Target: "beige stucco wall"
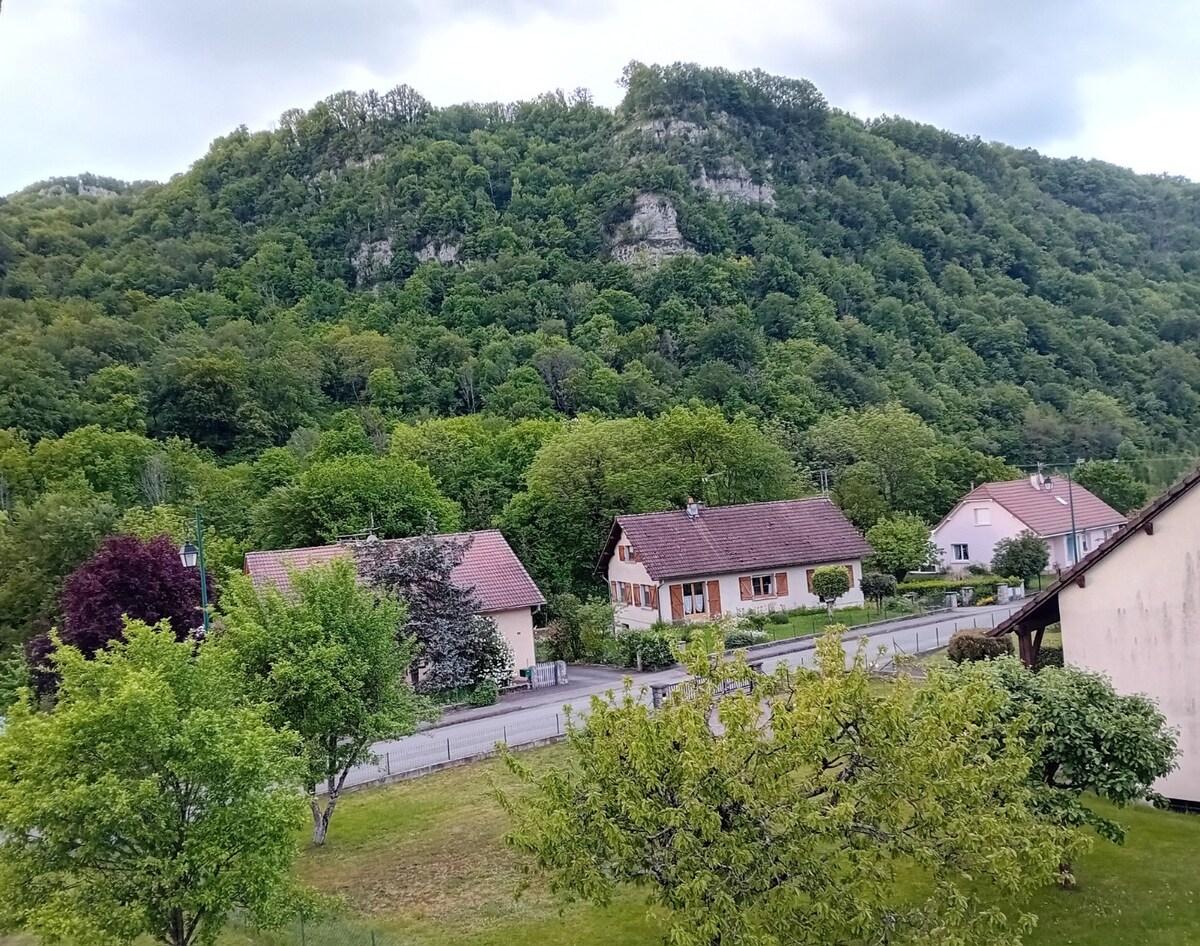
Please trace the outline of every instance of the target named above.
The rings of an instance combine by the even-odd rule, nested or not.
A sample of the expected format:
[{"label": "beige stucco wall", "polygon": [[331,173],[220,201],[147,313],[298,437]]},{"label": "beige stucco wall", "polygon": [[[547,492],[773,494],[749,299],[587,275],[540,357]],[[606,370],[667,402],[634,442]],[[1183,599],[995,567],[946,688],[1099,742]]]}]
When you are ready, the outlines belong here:
[{"label": "beige stucco wall", "polygon": [[1065,660],[1070,664],[1107,674],[1120,693],[1145,693],[1156,700],[1170,724],[1180,729],[1180,765],[1176,771],[1161,781],[1157,790],[1174,799],[1200,801],[1200,535],[1200,488],[1192,490],[1154,520],[1154,535],[1138,533],[1086,572],[1085,587],[1068,586],[1059,594]]},{"label": "beige stucco wall", "polygon": [[[855,574],[852,589],[837,601],[837,607],[861,605],[864,601],[861,589],[862,567],[860,560],[849,560],[746,572],[700,575],[656,583],[641,562],[621,561],[615,553],[609,564],[607,575],[609,581],[620,581],[659,587],[659,605],[657,609],[630,605],[617,606],[615,616],[618,627],[626,626],[631,629],[645,629],[659,621],[671,623],[670,584],[717,580],[720,584],[722,614],[740,614],[751,610],[766,611],[820,606],[820,601],[807,590],[806,570],[827,565],[851,566]],[[739,578],[745,575],[774,574],[781,571],[787,571],[789,594],[748,601],[740,601]],[[689,619],[710,620],[710,614],[702,614]],[[626,542],[622,533],[621,542]]]},{"label": "beige stucco wall", "polygon": [[512,610],[490,612],[484,615],[493,619],[504,638],[512,649],[514,656],[514,673],[527,667],[534,665],[536,661],[535,651],[532,608],[523,608]]}]

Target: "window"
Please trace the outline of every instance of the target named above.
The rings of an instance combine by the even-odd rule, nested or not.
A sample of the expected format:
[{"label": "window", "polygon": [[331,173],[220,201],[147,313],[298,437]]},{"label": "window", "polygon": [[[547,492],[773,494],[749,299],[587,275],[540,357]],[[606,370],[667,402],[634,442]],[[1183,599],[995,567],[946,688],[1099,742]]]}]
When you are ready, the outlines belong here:
[{"label": "window", "polygon": [[641,599],[643,607],[652,608],[657,608],[658,604],[657,593],[657,587],[650,585],[641,585]]},{"label": "window", "polygon": [[754,597],[774,596],[774,580],[772,575],[752,576],[752,589]]},{"label": "window", "polygon": [[684,613],[689,614],[706,613],[705,586],[704,582],[682,584]]},{"label": "window", "polygon": [[964,562],[969,560],[969,549],[968,544],[952,544],[952,553],[954,561],[959,562]]},{"label": "window", "polygon": [[980,506],[974,508],[974,521],[976,526],[986,526],[991,524],[990,511],[990,507],[984,506]]}]

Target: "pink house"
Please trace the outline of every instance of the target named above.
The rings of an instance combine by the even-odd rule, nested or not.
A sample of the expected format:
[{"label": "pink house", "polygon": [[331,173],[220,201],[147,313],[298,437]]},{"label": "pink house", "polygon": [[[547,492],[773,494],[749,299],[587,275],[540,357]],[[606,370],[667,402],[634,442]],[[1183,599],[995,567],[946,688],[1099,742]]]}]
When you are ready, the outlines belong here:
[{"label": "pink house", "polygon": [[1084,488],[1057,476],[1044,480],[1036,474],[1027,479],[985,484],[968,493],[932,531],[932,538],[939,551],[943,570],[956,573],[965,572],[972,563],[990,567],[996,544],[1002,539],[1015,537],[1025,531],[1033,531],[1047,542],[1050,554],[1049,568],[1056,570],[1069,567],[1106,541],[1127,521],[1125,517]]},{"label": "pink house", "polygon": [[708,508],[693,502],[686,509],[616,517],[597,567],[607,575],[618,626],[633,629],[647,628],[656,622],[679,623],[714,620],[724,615],[819,606],[821,602],[810,589],[814,569],[831,564],[847,569],[851,590],[836,602],[841,606],[862,604],[862,559],[873,551],[830,499],[814,498]]},{"label": "pink house", "polygon": [[[520,670],[536,664],[533,623],[533,610],[546,604],[545,599],[499,530],[487,530],[439,536],[438,539],[455,540],[466,545],[461,562],[453,570],[452,577],[456,585],[473,590],[480,604],[479,614],[493,619],[502,635],[513,650],[515,670]],[[351,555],[351,549],[345,543],[324,546],[248,553],[245,558],[245,572],[257,587],[275,586],[286,592],[290,587],[290,573]],[[406,539],[380,540],[401,543]]]}]

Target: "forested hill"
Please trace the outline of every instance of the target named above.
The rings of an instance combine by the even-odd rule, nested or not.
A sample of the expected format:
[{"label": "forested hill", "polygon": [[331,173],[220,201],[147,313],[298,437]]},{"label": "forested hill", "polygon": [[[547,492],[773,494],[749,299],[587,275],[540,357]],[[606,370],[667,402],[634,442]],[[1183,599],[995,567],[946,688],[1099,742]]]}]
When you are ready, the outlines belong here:
[{"label": "forested hill", "polygon": [[[739,418],[802,469],[859,467],[857,486],[880,497],[879,509],[917,506],[830,421],[851,409],[914,424],[919,441],[964,481],[999,456],[1011,463],[1193,450],[1200,436],[1200,187],[1182,180],[1137,175],[1100,162],[1053,160],[891,117],[865,123],[831,108],[811,83],[761,74],[631,64],[623,103],[614,111],[594,105],[586,93],[547,95],[533,102],[434,108],[412,89],[332,97],[308,111],[287,111],[272,132],[234,131],[171,183],[128,185],[92,176],[33,185],[0,205],[0,433],[0,499],[8,511],[7,543],[48,490],[88,488],[119,517],[192,501],[213,483],[233,484],[215,512],[232,546],[317,540],[355,524],[372,501],[360,499],[341,520],[288,531],[315,460],[368,463],[368,454],[406,455],[463,525],[489,524],[525,484],[530,460],[568,417],[630,418],[621,442],[632,455],[645,428],[675,405],[693,405],[688,418]],[[727,485],[723,500],[803,489],[803,475],[788,487],[739,489],[725,459],[709,458]],[[629,487],[629,504],[659,505],[697,484],[681,475],[646,499]],[[481,457],[474,472],[444,468],[466,443]],[[394,425],[461,415],[474,418],[446,427]],[[915,510],[931,518],[948,499],[940,494]],[[112,455],[107,481],[94,457]]]}]

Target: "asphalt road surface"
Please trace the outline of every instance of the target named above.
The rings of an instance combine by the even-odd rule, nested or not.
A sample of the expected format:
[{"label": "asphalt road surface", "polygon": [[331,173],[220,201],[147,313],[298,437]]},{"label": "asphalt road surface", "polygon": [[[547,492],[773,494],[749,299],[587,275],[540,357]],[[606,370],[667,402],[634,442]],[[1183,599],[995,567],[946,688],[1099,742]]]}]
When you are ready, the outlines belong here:
[{"label": "asphalt road surface", "polygon": [[[448,713],[441,723],[405,738],[378,743],[373,748],[379,761],[360,766],[350,772],[345,786],[352,787],[468,759],[504,743],[514,747],[553,738],[564,733],[567,706],[585,710],[592,695],[620,689],[625,671],[592,667],[570,667],[571,682],[564,686],[509,694],[494,706]],[[943,648],[955,630],[970,627],[992,627],[1014,612],[1022,602],[1007,605],[975,608],[902,619],[849,631],[844,637],[848,661],[861,638],[868,638],[867,657],[882,669],[889,666],[895,654],[913,655]],[[813,662],[814,639],[809,638],[755,648],[750,657],[770,673],[780,662],[793,666],[808,666]],[[645,687],[647,700],[650,685],[683,681],[688,675],[678,668],[656,673],[633,674],[636,687]]]}]

